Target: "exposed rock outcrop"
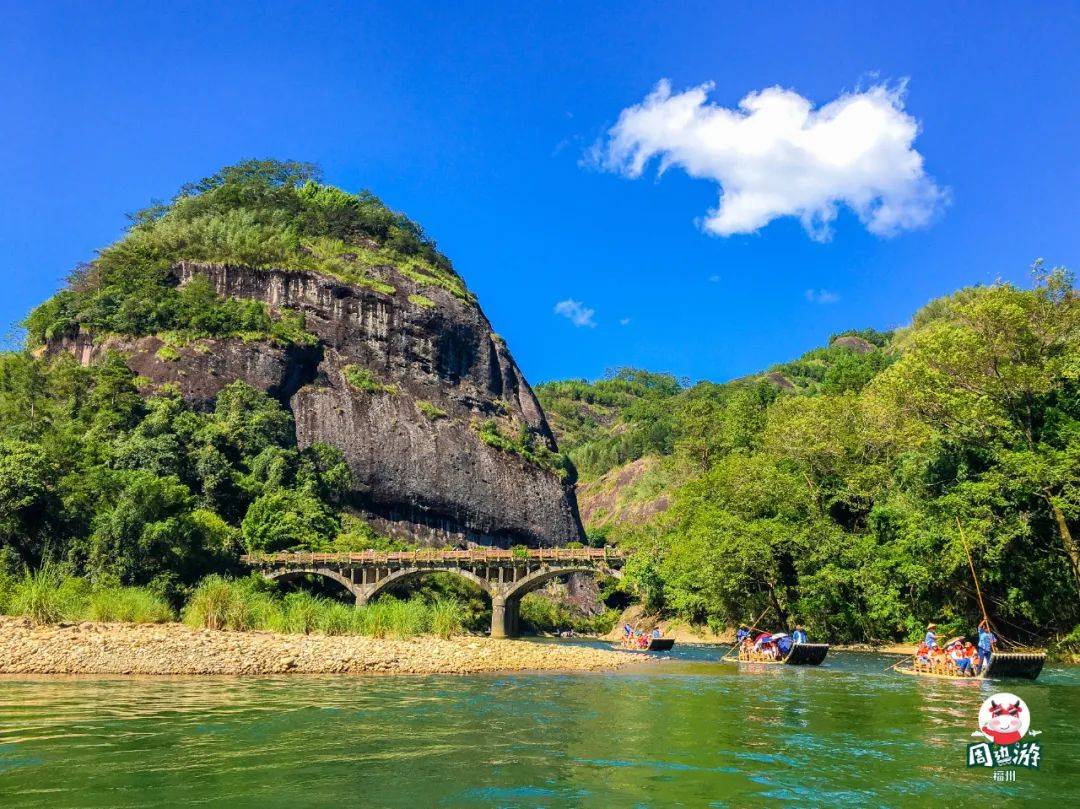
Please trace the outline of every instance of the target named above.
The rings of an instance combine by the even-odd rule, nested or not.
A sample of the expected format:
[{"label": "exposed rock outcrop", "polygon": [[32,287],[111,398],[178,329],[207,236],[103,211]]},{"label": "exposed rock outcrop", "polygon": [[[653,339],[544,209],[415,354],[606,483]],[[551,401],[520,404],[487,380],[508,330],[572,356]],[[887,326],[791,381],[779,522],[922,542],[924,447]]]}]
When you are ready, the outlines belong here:
[{"label": "exposed rock outcrop", "polygon": [[503,343],[475,303],[438,286],[418,284],[391,266],[376,268],[394,290],[391,294],[373,285],[352,284],[311,272],[272,270],[181,262],[173,270],[179,285],[203,275],[221,296],[259,300],[274,310],[286,307],[304,314],[306,329],[317,337],[317,345],[304,349],[236,339],[200,340],[164,352],[158,337],[97,340],[83,334],[62,345],[87,364],[108,348],[119,349],[148,388],[171,382],[195,407],[209,407],[222,387],[238,378],[275,396],[293,411],[299,445],[324,442],[342,449],[356,480],[356,505],[379,530],[437,544],[456,543],[554,545],[581,538],[582,531],[572,484],[549,467],[483,441],[477,426],[490,419],[510,439],[525,433],[552,453],[558,449],[539,403]]}]

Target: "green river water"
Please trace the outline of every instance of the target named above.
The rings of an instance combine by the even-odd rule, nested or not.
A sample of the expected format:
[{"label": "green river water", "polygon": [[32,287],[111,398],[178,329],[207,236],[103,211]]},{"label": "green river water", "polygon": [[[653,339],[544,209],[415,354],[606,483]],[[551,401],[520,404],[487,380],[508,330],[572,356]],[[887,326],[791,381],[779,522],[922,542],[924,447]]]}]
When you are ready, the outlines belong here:
[{"label": "green river water", "polygon": [[[751,806],[785,803],[798,806],[1080,806],[1080,669],[1049,666],[1038,681],[1001,685],[929,681],[883,672],[890,657],[833,652],[820,669],[773,666],[750,670],[716,662],[723,649],[686,646],[673,659],[616,674],[390,677],[297,676],[246,678],[0,678],[0,807],[226,806],[231,807],[380,806],[394,807]],[[1017,768],[1014,782],[995,782],[992,770],[966,768],[966,750],[982,699],[998,690],[1010,690],[1026,700],[1044,753],[1039,770]]]}]

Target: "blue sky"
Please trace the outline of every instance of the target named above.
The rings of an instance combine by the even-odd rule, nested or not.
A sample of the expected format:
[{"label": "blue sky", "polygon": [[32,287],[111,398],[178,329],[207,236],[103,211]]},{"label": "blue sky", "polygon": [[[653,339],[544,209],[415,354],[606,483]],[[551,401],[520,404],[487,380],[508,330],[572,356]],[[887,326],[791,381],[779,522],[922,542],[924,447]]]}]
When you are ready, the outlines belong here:
[{"label": "blue sky", "polygon": [[[964,285],[1002,278],[1024,283],[1033,258],[1080,269],[1079,125],[1080,6],[1066,3],[1000,4],[812,4],[641,3],[613,11],[598,4],[322,4],[207,4],[13,3],[0,1],[0,228],[0,330],[54,292],[72,267],[121,234],[126,213],[241,158],[271,156],[319,162],[330,182],[349,189],[368,188],[422,223],[452,259],[531,381],[602,374],[607,368],[629,364],[698,379],[727,380],[796,356],[844,328],[901,326],[926,300]],[[920,126],[911,148],[924,160],[925,178],[942,196],[924,224],[881,237],[842,203],[827,241],[811,238],[795,216],[780,216],[753,231],[710,236],[703,227],[725,181],[745,168],[748,146],[706,177],[685,153],[658,179],[655,162],[634,179],[604,138],[623,110],[642,104],[661,79],[668,79],[674,96],[711,81],[704,109],[736,107],[747,94],[779,85],[819,107],[849,93],[907,82],[902,113]],[[814,175],[814,165],[791,179],[781,143],[757,173],[782,193]],[[677,147],[661,143],[656,154],[671,157]],[[586,156],[599,141],[601,163]]]}]

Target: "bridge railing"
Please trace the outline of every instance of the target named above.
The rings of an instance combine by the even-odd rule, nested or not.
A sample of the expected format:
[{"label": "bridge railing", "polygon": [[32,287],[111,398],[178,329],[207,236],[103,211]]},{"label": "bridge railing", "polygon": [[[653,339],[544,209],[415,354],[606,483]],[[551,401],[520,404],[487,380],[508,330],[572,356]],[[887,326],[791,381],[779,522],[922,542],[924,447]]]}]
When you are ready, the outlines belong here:
[{"label": "bridge railing", "polygon": [[623,562],[626,555],[614,547],[597,548],[562,548],[515,550],[508,550],[489,548],[476,548],[464,550],[448,550],[424,549],[413,551],[389,552],[371,550],[347,553],[323,553],[301,552],[255,553],[241,556],[241,562],[252,566],[269,565],[302,566],[356,564],[425,563],[452,562],[505,564],[509,562]]}]

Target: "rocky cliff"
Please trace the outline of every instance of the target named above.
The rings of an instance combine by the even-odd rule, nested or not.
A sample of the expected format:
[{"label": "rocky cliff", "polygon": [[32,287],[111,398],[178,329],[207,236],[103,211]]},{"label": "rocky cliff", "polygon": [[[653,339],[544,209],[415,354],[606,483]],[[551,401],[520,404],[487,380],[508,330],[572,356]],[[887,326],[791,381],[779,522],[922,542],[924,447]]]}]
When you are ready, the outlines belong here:
[{"label": "rocky cliff", "polygon": [[377,283],[349,283],[312,271],[250,269],[238,266],[180,261],[173,266],[172,280],[181,287],[204,276],[220,296],[263,302],[274,312],[286,307],[302,314],[313,345],[283,347],[268,341],[246,342],[241,338],[201,339],[166,347],[160,337],[94,339],[84,331],[59,344],[87,364],[107,349],[120,350],[147,390],[171,383],[196,407],[209,407],[223,386],[238,379],[270,393],[292,410],[299,446],[323,442],[342,449],[355,479],[354,506],[380,531],[433,544],[556,545],[582,536],[572,477],[550,460],[558,450],[540,405],[503,342],[468,295],[415,281],[392,266],[377,267]]}]

